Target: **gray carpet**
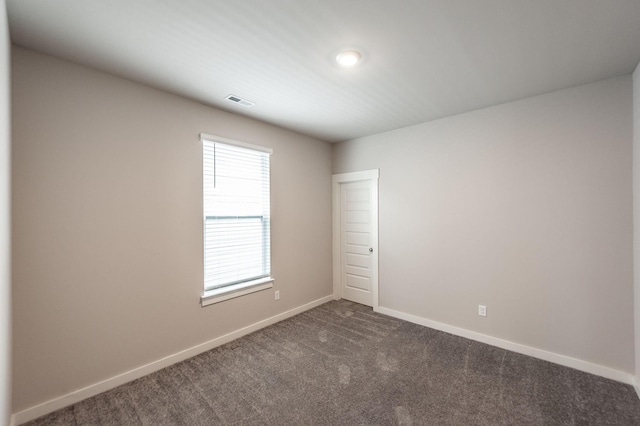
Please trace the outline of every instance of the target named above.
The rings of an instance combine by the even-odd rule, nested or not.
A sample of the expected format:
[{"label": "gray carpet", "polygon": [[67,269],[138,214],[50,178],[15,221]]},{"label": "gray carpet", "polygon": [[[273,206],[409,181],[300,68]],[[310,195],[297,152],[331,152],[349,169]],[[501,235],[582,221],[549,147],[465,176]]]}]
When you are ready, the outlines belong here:
[{"label": "gray carpet", "polygon": [[36,420],[31,425],[585,425],[640,425],[640,401],[630,386],[374,313],[368,308],[345,300],[329,303],[183,362]]}]

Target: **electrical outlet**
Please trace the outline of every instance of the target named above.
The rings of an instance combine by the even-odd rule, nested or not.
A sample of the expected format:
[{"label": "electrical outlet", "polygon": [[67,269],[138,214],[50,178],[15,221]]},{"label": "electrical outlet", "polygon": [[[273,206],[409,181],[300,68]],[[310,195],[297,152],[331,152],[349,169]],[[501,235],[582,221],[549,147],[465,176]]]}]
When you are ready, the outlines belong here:
[{"label": "electrical outlet", "polygon": [[275,291],[275,300],[279,300],[280,298],[280,291]]},{"label": "electrical outlet", "polygon": [[487,315],[487,307],[484,305],[478,305],[478,315],[481,316],[486,317]]}]

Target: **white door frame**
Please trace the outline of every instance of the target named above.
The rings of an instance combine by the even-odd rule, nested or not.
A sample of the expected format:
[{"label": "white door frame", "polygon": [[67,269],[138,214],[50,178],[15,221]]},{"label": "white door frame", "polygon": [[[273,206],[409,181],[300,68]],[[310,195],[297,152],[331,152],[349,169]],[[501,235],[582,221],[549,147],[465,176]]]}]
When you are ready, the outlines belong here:
[{"label": "white door frame", "polygon": [[379,169],[337,174],[332,175],[332,193],[333,201],[332,205],[333,261],[333,298],[337,300],[342,298],[341,275],[341,246],[340,223],[341,201],[341,184],[346,183],[369,180],[371,181],[373,193],[371,204],[372,223],[373,223],[371,246],[374,249],[371,257],[371,269],[372,275],[371,279],[372,303],[373,310],[376,312],[379,306],[378,293],[378,215]]}]

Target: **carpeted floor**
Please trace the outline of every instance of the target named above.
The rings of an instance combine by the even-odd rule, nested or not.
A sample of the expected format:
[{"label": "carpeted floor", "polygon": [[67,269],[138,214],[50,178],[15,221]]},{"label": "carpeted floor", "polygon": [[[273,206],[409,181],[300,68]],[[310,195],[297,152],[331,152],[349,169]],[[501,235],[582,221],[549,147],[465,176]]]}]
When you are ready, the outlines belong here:
[{"label": "carpeted floor", "polygon": [[587,425],[640,425],[640,400],[630,386],[374,313],[370,308],[346,301],[331,302],[208,352],[34,421],[31,425]]}]

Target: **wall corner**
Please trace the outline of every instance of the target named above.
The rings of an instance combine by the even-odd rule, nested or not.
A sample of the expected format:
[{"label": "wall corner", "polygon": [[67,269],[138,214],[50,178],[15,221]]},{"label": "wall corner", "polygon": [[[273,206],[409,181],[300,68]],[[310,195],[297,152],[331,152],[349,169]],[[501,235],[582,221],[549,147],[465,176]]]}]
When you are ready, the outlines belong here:
[{"label": "wall corner", "polygon": [[632,109],[633,119],[632,154],[633,222],[633,276],[634,298],[634,316],[635,380],[634,386],[640,397],[640,383],[638,379],[640,376],[640,64],[638,64],[632,76],[633,104]]}]

